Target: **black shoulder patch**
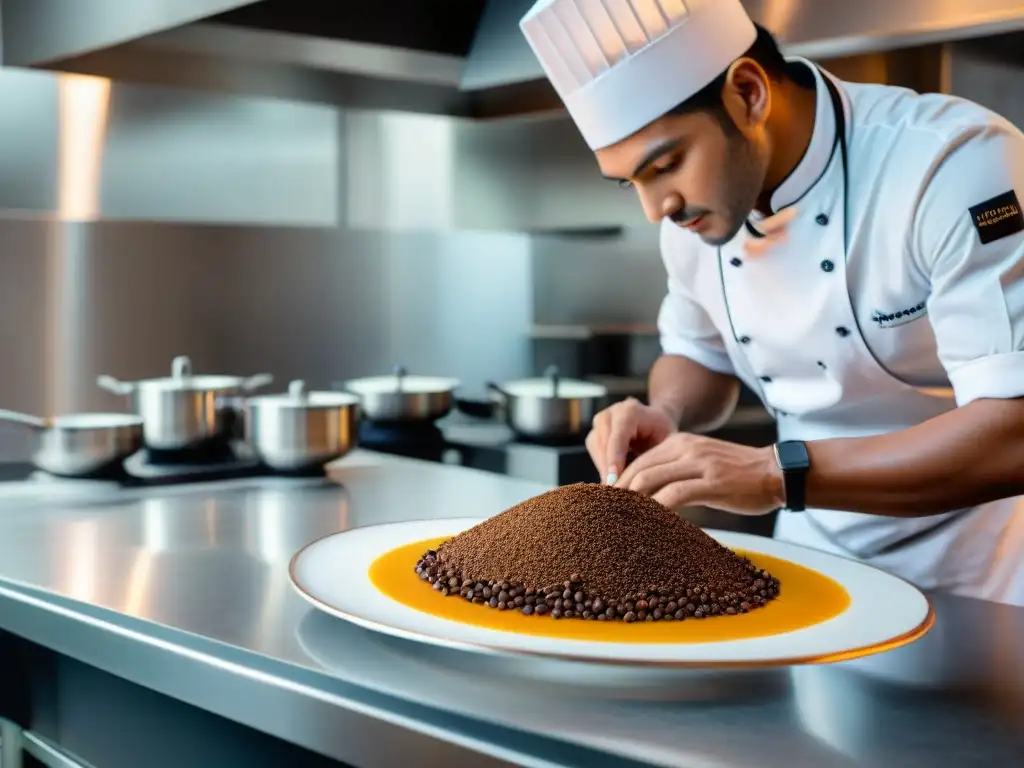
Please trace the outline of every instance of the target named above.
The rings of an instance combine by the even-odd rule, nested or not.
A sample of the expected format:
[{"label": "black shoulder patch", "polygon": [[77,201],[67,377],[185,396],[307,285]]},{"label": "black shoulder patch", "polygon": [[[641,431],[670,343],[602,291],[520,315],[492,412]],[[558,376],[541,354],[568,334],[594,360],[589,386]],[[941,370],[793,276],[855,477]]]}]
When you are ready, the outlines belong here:
[{"label": "black shoulder patch", "polygon": [[1020,232],[1024,230],[1024,215],[1015,192],[1012,190],[972,207],[969,210],[975,227],[978,232],[982,244],[986,244]]}]

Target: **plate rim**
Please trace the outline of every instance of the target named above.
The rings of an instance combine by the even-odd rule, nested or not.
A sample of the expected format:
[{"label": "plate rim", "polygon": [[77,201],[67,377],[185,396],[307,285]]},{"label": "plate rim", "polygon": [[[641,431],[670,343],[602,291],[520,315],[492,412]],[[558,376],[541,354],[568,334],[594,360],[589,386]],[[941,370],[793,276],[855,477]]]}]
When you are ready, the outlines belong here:
[{"label": "plate rim", "polygon": [[[289,580],[294,590],[314,607],[337,618],[383,634],[439,647],[489,655],[547,659],[575,663],[647,668],[684,669],[760,669],[786,666],[836,663],[864,657],[886,650],[894,650],[920,639],[931,629],[935,622],[934,604],[929,595],[908,580],[860,560],[798,544],[782,541],[785,545],[855,564],[873,570],[907,585],[924,598],[927,608],[925,618],[914,628],[887,640],[830,653],[808,654],[761,660],[650,660],[580,655],[511,647],[496,647],[484,643],[452,638],[444,638],[387,624],[339,609],[324,602],[303,588],[296,576],[296,565],[306,551],[323,541],[359,530],[402,527],[410,524],[452,521],[483,521],[490,518],[477,516],[457,516],[435,519],[415,519],[359,526],[322,535],[306,543],[293,554],[288,563]],[[709,535],[721,533],[759,539],[756,535],[713,528],[700,528]]]}]

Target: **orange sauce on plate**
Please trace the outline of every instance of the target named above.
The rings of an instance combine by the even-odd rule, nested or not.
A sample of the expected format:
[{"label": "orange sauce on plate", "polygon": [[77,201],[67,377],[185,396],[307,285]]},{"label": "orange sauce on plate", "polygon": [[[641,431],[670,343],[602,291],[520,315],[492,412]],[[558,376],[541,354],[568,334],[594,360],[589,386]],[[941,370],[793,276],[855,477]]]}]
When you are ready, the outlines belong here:
[{"label": "orange sauce on plate", "polygon": [[515,633],[574,640],[622,643],[696,643],[748,639],[780,634],[815,625],[841,614],[850,604],[849,594],[838,582],[815,571],[791,562],[761,554],[734,550],[780,580],[781,594],[763,607],[744,614],[672,621],[636,622],[554,619],[549,616],[526,616],[517,611],[502,611],[471,603],[458,596],[443,596],[415,574],[415,565],[427,549],[434,548],[449,537],[426,540],[396,548],[380,556],[370,565],[369,578],[379,591],[406,606],[437,617],[475,626]]}]

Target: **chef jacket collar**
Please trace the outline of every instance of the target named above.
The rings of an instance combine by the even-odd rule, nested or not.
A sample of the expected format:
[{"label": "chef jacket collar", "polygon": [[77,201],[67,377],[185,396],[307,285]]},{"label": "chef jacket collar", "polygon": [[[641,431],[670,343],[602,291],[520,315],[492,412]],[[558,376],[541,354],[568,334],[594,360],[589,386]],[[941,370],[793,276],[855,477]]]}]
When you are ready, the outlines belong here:
[{"label": "chef jacket collar", "polygon": [[[792,205],[809,192],[822,177],[829,164],[836,142],[836,132],[837,126],[831,98],[821,70],[810,62],[801,58],[790,58],[790,62],[803,64],[811,69],[815,79],[816,95],[816,108],[814,129],[810,143],[803,157],[797,165],[772,194],[770,203],[773,212],[779,212],[782,208]],[[836,83],[843,105],[849,123],[847,99],[841,87]]]}]

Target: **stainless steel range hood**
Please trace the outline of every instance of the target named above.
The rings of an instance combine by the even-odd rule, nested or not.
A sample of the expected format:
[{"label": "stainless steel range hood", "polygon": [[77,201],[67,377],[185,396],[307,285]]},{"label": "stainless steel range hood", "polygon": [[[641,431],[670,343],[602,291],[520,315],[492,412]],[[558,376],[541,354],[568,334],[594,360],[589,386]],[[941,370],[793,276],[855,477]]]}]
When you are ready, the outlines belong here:
[{"label": "stainless steel range hood", "polygon": [[[130,0],[0,0],[4,31],[3,63],[106,76],[116,79],[257,94],[351,106],[484,118],[561,109],[519,30],[518,21],[534,0],[390,0],[372,5],[324,0]],[[786,52],[823,61],[1024,30],[1024,3],[1014,0],[863,0],[859,5],[842,0],[747,0],[751,16],[777,34]]]},{"label": "stainless steel range hood", "polygon": [[2,23],[2,63],[6,66],[44,66],[49,62],[112,46],[251,4],[256,0],[1,0],[0,5],[0,19]]},{"label": "stainless steel range hood", "polygon": [[[858,4],[839,0],[745,0],[744,4],[754,20],[773,31],[788,54],[820,60],[883,52],[891,50],[998,34],[1024,29],[1024,4],[1018,0],[975,0],[968,2],[953,0],[862,0]],[[518,21],[533,4],[534,0],[489,0],[463,71],[461,87],[468,90],[486,89],[540,79],[544,74],[518,28]]]}]

